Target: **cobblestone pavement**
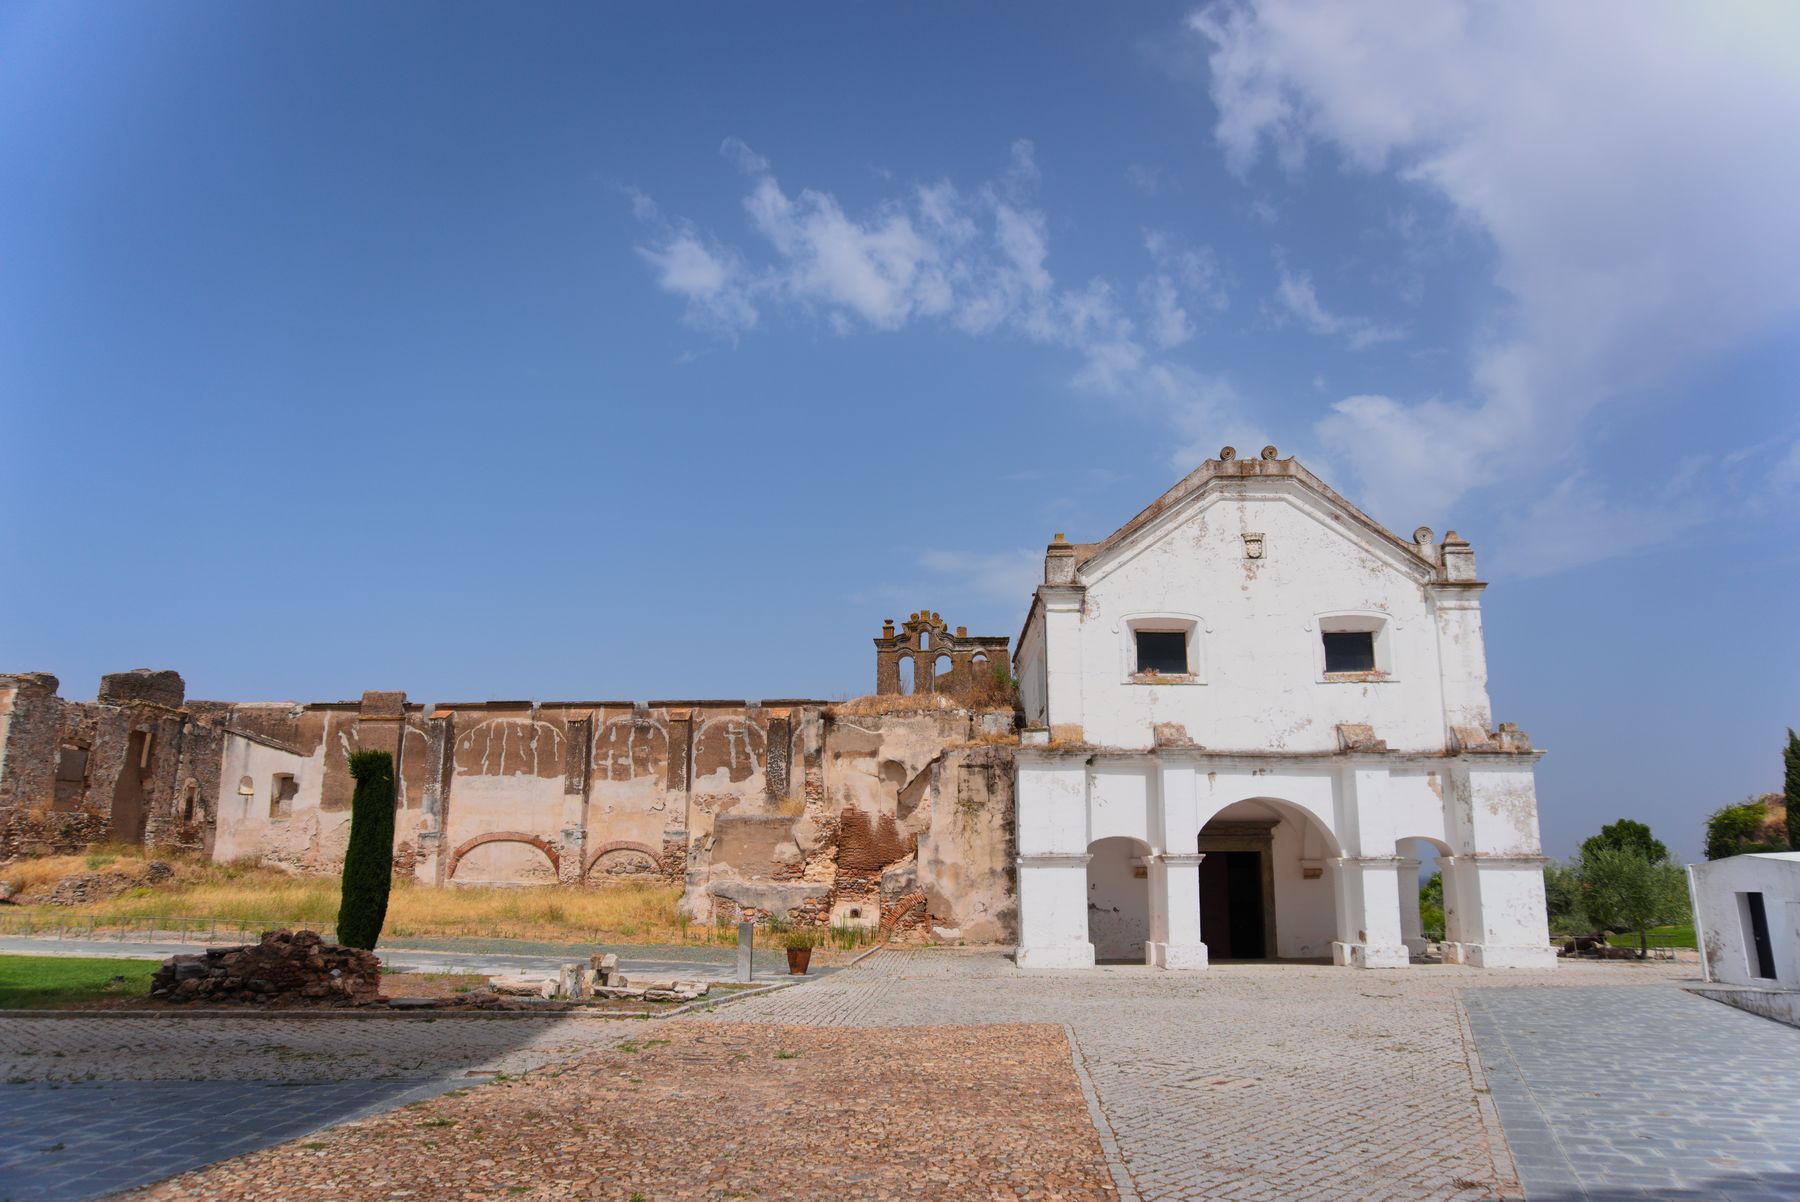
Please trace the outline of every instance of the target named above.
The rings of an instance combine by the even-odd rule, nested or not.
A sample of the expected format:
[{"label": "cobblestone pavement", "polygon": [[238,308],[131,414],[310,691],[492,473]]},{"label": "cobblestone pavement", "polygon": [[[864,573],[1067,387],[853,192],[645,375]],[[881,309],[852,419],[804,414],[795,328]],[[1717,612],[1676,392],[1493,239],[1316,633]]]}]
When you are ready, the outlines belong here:
[{"label": "cobblestone pavement", "polygon": [[[467,1083],[467,1073],[522,1073],[660,1030],[725,1022],[833,1028],[1053,1023],[1065,1028],[1092,1096],[1091,1113],[1125,1199],[1485,1199],[1521,1196],[1498,1113],[1516,1126],[1528,1185],[1537,1181],[1542,1137],[1568,1119],[1613,1139],[1621,1099],[1647,1092],[1632,1058],[1660,1076],[1647,1090],[1674,1096],[1713,1063],[1728,1069],[1709,1102],[1671,1113],[1714,1124],[1668,1140],[1674,1150],[1716,1151],[1720,1126],[1762,1115],[1738,1133],[1753,1143],[1800,1145],[1791,1110],[1761,1104],[1779,1084],[1758,1066],[1762,1054],[1796,1064],[1787,1028],[1677,992],[1670,982],[1694,974],[1691,964],[1566,964],[1546,973],[1488,973],[1446,965],[1383,973],[1297,965],[1224,964],[1194,975],[1125,967],[1077,973],[1021,972],[996,952],[882,951],[852,970],[669,1024],[621,1024],[582,1018],[43,1016],[0,1019],[0,1116],[0,1199],[87,1198]],[[1583,1106],[1540,1039],[1547,1024],[1572,1045],[1593,1033],[1596,1088]],[[1716,1168],[1719,1174],[1781,1186],[1779,1164],[1743,1157]],[[1460,996],[1496,1052],[1495,1111]],[[1710,1197],[1718,1194],[1636,1195],[1622,1164],[1588,1198]],[[1690,1030],[1708,1032],[1696,1053],[1684,1051]]]},{"label": "cobblestone pavement", "polygon": [[396,1198],[689,1202],[898,1202],[1115,1202],[1116,1197],[1060,1024],[896,1030],[837,1029],[677,1022],[659,1024],[616,1048],[496,1086],[447,1096],[182,1176],[146,1191],[155,1202],[271,1202],[299,1198],[360,1202]]},{"label": "cobblestone pavement", "polygon": [[615,1044],[641,1025],[580,1018],[463,1016],[293,1017],[172,1015],[140,1018],[41,1015],[0,1019],[0,1201],[72,1200],[96,1197],[500,1074],[514,1074]]},{"label": "cobblestone pavement", "polygon": [[1587,987],[1557,990],[1497,988],[1470,992],[1465,1001],[1495,1101],[1530,1199],[1551,1202],[1579,1199],[1728,1199],[1739,1202],[1800,1198],[1800,1030],[1674,989],[1622,990]]},{"label": "cobblestone pavement", "polygon": [[1106,1136],[1115,1141],[1131,1186],[1147,1202],[1169,1199],[1487,1199],[1521,1195],[1456,997],[1502,983],[1564,987],[1606,981],[1603,996],[1676,993],[1667,983],[1693,969],[1674,965],[1563,965],[1544,973],[1487,973],[1451,965],[1376,973],[1297,965],[1220,965],[1197,975],[1125,967],[1081,973],[1021,972],[997,953],[885,952],[832,979],[719,1010],[710,1021],[878,1026],[1065,1021],[1096,1090]]}]

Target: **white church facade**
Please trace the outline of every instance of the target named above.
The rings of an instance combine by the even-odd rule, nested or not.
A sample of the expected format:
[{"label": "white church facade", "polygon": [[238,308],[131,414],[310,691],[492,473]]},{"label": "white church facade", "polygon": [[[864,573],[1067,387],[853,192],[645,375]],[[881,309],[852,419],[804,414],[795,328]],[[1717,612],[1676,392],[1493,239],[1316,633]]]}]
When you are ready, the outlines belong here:
[{"label": "white church facade", "polygon": [[1230,958],[1322,959],[1365,968],[1403,967],[1424,951],[1417,883],[1421,851],[1435,850],[1444,879],[1445,959],[1489,968],[1554,964],[1547,931],[1534,781],[1538,752],[1512,724],[1492,725],[1475,556],[1466,540],[1420,528],[1409,542],[1386,530],[1272,446],[1251,460],[1225,448],[1101,543],[1053,542],[1014,656],[1028,726],[1017,759],[1018,965],[1063,968],[1120,960],[1183,970]]}]

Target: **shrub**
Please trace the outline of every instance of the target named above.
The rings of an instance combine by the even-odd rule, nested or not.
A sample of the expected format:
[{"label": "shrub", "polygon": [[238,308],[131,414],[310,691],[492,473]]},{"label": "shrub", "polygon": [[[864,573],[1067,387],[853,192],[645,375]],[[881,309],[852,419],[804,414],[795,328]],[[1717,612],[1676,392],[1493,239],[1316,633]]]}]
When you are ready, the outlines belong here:
[{"label": "shrub", "polygon": [[1443,901],[1443,881],[1441,871],[1433,873],[1419,889],[1422,937],[1434,941],[1443,941],[1446,936],[1446,919]]},{"label": "shrub", "polygon": [[1592,930],[1581,911],[1581,891],[1576,872],[1568,866],[1554,862],[1545,864],[1543,870],[1547,917],[1552,930],[1567,933]]},{"label": "shrub", "polygon": [[396,801],[392,757],[388,752],[364,749],[349,754],[349,766],[356,783],[352,801],[351,829],[344,861],[340,907],[337,918],[337,940],[343,946],[374,950],[386,917],[391,882]]},{"label": "shrub", "polygon": [[1708,860],[1720,859],[1748,852],[1786,849],[1770,845],[1764,834],[1769,812],[1761,799],[1751,798],[1742,803],[1726,806],[1714,812],[1707,820],[1704,854]]},{"label": "shrub", "polygon": [[1788,741],[1783,753],[1784,767],[1784,799],[1786,807],[1785,822],[1789,846],[1800,851],[1800,737],[1793,729],[1788,728]]}]

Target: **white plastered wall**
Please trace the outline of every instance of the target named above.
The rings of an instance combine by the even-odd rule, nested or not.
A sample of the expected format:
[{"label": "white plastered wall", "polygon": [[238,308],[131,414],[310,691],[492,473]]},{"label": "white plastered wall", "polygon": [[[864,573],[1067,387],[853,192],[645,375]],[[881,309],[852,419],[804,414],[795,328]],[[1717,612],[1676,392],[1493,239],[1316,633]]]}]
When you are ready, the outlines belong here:
[{"label": "white plastered wall", "polygon": [[[1432,569],[1339,515],[1296,480],[1271,479],[1209,495],[1084,567],[1079,578],[1085,589],[1079,636],[1080,718],[1086,743],[1144,748],[1157,724],[1178,724],[1207,747],[1277,751],[1335,751],[1337,723],[1366,723],[1393,749],[1442,748],[1445,734],[1438,626],[1425,582]],[[1193,680],[1177,683],[1133,682],[1134,630],[1191,624]],[[1379,625],[1377,675],[1365,680],[1325,680],[1321,626],[1337,619],[1365,627]],[[1262,533],[1261,558],[1246,558],[1244,534]],[[1049,723],[1067,722],[1052,703]],[[1054,669],[1060,650],[1051,645],[1047,658]]]},{"label": "white plastered wall", "polygon": [[[1705,956],[1707,979],[1713,982],[1800,990],[1800,852],[1746,854],[1692,866],[1689,871],[1693,886],[1698,933]],[[1751,944],[1746,894],[1762,893],[1776,975],[1773,979],[1759,976],[1756,956]]]}]

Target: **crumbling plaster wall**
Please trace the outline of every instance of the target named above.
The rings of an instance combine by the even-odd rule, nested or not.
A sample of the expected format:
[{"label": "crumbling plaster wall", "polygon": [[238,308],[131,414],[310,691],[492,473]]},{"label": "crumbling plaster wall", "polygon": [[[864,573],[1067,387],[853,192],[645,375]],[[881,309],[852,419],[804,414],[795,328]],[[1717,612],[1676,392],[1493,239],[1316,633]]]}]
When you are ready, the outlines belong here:
[{"label": "crumbling plaster wall", "polygon": [[690,868],[684,905],[695,917],[716,919],[773,916],[799,921],[886,929],[974,941],[1003,940],[1013,933],[1011,715],[951,710],[873,714],[826,711],[816,726],[820,754],[806,753],[808,784],[805,808],[797,814],[730,814],[718,824],[718,835]]}]

